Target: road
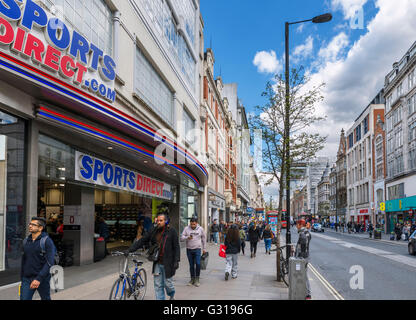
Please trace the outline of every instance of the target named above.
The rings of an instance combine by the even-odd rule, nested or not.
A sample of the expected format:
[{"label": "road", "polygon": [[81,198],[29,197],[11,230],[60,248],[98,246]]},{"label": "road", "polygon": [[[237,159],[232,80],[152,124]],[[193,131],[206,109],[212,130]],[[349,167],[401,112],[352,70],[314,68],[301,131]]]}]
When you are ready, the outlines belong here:
[{"label": "road", "polygon": [[[310,261],[312,265],[325,280],[346,300],[412,299],[416,299],[416,257],[408,255],[406,243],[402,242],[388,242],[358,237],[353,235],[326,232],[324,233],[312,233],[312,238],[310,246]],[[296,243],[298,238],[296,228],[292,228],[292,243]],[[357,271],[361,268],[363,277],[361,282]]]}]

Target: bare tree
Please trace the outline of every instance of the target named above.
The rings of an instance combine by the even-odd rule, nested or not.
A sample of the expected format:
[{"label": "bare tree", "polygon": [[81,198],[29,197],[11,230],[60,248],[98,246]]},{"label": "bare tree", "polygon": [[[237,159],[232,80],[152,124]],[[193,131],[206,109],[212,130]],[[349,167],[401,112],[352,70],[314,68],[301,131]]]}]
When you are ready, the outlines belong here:
[{"label": "bare tree", "polygon": [[[282,205],[286,178],[285,165],[285,141],[286,137],[284,127],[285,122],[286,94],[285,80],[283,75],[276,75],[273,82],[268,81],[265,90],[262,94],[267,100],[264,106],[256,106],[254,114],[249,119],[251,130],[261,130],[263,142],[263,168],[273,176],[265,183],[270,185],[275,178],[278,183],[279,204],[278,209],[279,215],[277,233],[277,246],[280,247],[280,239],[282,215]],[[290,144],[290,164],[291,170],[289,179],[300,178],[294,164],[308,161],[314,158],[317,152],[323,149],[326,138],[317,133],[307,133],[311,126],[327,118],[316,115],[316,104],[324,100],[321,91],[324,84],[310,88],[310,78],[305,75],[304,70],[301,66],[299,69],[292,69],[290,77],[290,92],[289,96],[290,106],[289,120]],[[277,280],[281,282],[280,271],[280,251],[276,250],[276,262]]]}]

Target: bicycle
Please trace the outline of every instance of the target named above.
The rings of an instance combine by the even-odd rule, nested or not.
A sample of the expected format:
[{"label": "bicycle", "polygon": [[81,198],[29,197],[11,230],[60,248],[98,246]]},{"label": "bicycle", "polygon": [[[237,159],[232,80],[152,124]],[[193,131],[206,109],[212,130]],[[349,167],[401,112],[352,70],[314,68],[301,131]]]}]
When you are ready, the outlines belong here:
[{"label": "bicycle", "polygon": [[280,252],[280,274],[282,279],[285,284],[289,287],[289,258],[294,256],[294,247],[291,243],[290,246],[290,255],[289,257],[285,257],[286,255],[286,251],[287,245],[278,248]]},{"label": "bicycle", "polygon": [[125,300],[128,298],[134,298],[134,300],[143,300],[145,296],[147,289],[147,277],[145,269],[141,267],[143,265],[143,261],[133,259],[133,263],[135,264],[135,269],[133,274],[131,275],[129,270],[128,263],[129,257],[140,256],[142,254],[134,253],[125,253],[117,251],[115,252],[111,252],[112,256],[124,256],[125,258],[122,269],[120,271],[119,278],[115,281],[113,285],[110,293],[109,300]]}]

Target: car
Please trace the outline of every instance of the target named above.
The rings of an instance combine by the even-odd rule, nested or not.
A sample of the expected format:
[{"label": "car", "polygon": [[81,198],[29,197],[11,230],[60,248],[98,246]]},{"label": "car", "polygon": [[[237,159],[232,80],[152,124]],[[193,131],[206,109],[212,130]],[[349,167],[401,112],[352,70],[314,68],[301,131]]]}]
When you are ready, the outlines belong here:
[{"label": "car", "polygon": [[320,232],[324,232],[324,229],[320,223],[314,223],[312,226],[312,227],[311,231]]},{"label": "car", "polygon": [[409,237],[408,244],[408,251],[410,255],[416,255],[416,231],[414,231],[412,235]]}]

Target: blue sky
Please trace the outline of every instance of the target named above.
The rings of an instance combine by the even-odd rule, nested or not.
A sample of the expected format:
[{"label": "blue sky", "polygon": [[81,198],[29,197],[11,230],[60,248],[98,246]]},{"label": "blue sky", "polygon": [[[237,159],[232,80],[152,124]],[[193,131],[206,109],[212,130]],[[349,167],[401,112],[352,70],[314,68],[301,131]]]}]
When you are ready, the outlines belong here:
[{"label": "blue sky", "polygon": [[[212,44],[215,57],[215,76],[222,75],[224,82],[239,82],[239,94],[248,111],[252,111],[254,105],[262,103],[261,93],[267,81],[271,79],[271,74],[258,72],[253,62],[256,53],[263,50],[267,51],[274,50],[278,58],[282,58],[284,53],[284,21],[297,21],[311,18],[317,15],[329,12],[333,13],[333,20],[325,24],[304,23],[302,32],[297,31],[300,25],[292,25],[290,31],[290,48],[292,52],[297,46],[302,45],[312,34],[315,38],[314,52],[318,51],[321,43],[327,42],[341,30],[339,25],[346,24],[341,11],[333,11],[328,3],[320,0],[275,1],[271,0],[252,1],[242,0],[202,0],[201,5],[201,11],[205,25],[204,35],[206,49]],[[359,29],[353,30],[348,27],[341,27],[351,35],[351,39],[355,40],[365,32]],[[306,67],[313,62],[313,54],[298,62]],[[366,15],[374,14],[374,7],[370,3],[366,6],[372,10],[365,10]],[[295,65],[294,60],[291,65]]]},{"label": "blue sky", "polygon": [[[221,74],[225,83],[238,82],[238,93],[248,112],[252,112],[255,105],[264,104],[261,95],[267,81],[272,79],[275,71],[282,72],[284,68],[284,22],[308,19],[330,11],[333,15],[333,21],[323,24],[303,23],[303,29],[298,29],[299,25],[291,26],[290,33],[291,67],[301,63],[311,73],[311,85],[317,85],[325,81],[326,86],[323,92],[325,99],[317,108],[317,114],[327,116],[327,121],[309,130],[317,130],[328,137],[326,146],[321,155],[335,156],[338,145],[341,128],[348,130],[356,118],[383,86],[385,75],[392,69],[392,64],[403,56],[416,39],[416,2],[412,0],[296,0],[288,1],[274,0],[249,1],[245,0],[201,0],[201,12],[205,25],[204,33],[206,49],[212,43],[215,59],[215,77]],[[354,16],[357,8],[363,13],[363,28],[351,28],[351,21],[358,23]]]},{"label": "blue sky", "polygon": [[[264,104],[261,95],[267,81],[272,79],[275,72],[281,73],[284,69],[284,22],[303,20],[328,12],[333,14],[332,22],[322,24],[305,23],[298,29],[299,25],[292,25],[290,31],[290,43],[291,67],[301,63],[311,75],[310,85],[315,86],[325,82],[326,86],[322,91],[325,100],[316,107],[317,115],[328,117],[325,121],[307,129],[311,132],[318,132],[328,137],[325,147],[318,155],[335,157],[338,148],[341,129],[348,130],[360,114],[383,87],[385,77],[392,69],[393,63],[400,60],[416,40],[416,0],[294,0],[290,1],[278,0],[249,1],[245,0],[201,0],[201,12],[205,24],[204,35],[206,48],[210,47],[211,40],[215,58],[215,77],[221,74],[225,83],[238,82],[238,93],[248,112],[252,112],[255,105]],[[355,27],[360,21],[356,19],[356,10],[363,15],[362,26]],[[276,187],[272,185],[268,187],[271,191],[264,190],[266,194],[275,194]]]}]

